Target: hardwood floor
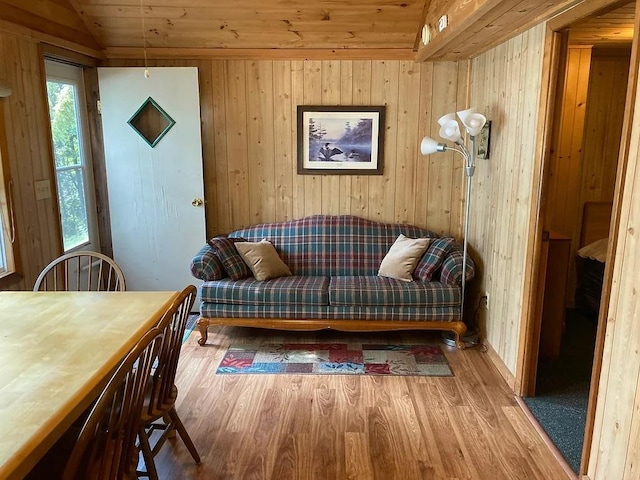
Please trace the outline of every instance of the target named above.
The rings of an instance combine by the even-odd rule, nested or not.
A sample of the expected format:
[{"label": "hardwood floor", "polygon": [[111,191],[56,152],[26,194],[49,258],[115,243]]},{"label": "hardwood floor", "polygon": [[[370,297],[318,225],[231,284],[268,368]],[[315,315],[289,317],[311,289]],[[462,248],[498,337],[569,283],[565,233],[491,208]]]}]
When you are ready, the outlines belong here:
[{"label": "hardwood floor", "polygon": [[[361,479],[366,480],[422,479],[559,480],[568,477],[516,402],[513,395],[483,352],[476,349],[462,351],[442,346],[454,373],[453,377],[407,377],[304,375],[214,375],[228,343],[336,340],[357,337],[368,343],[423,343],[425,333],[395,333],[353,334],[334,332],[290,333],[225,327],[211,332],[206,347],[197,345],[197,331],[184,343],[178,374],[179,395],[177,409],[202,458],[202,465],[196,466],[181,440],[166,443],[156,461],[161,478],[216,480],[228,479],[319,480]],[[439,341],[439,334],[428,334],[433,341]]]}]

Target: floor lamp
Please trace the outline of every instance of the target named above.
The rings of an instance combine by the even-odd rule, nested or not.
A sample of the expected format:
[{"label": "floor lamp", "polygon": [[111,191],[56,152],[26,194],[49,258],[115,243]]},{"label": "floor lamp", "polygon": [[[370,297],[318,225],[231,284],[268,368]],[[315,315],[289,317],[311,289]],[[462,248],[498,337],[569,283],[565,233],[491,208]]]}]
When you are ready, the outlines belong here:
[{"label": "floor lamp", "polygon": [[[465,164],[466,189],[464,223],[463,244],[463,258],[461,288],[461,302],[460,315],[463,322],[464,304],[466,289],[467,256],[468,244],[468,233],[471,198],[471,179],[475,172],[476,137],[486,123],[486,117],[476,112],[473,107],[467,110],[456,112],[469,137],[470,143],[469,149],[463,142],[459,124],[454,113],[450,113],[440,118],[438,122],[441,127],[439,133],[440,137],[453,142],[455,146],[448,146],[429,137],[423,137],[421,144],[421,153],[426,156],[437,152],[454,151],[460,154],[464,158]],[[479,341],[477,331],[471,331],[462,338],[467,345],[476,345]],[[446,331],[443,336],[446,343],[455,347],[455,334]]]}]

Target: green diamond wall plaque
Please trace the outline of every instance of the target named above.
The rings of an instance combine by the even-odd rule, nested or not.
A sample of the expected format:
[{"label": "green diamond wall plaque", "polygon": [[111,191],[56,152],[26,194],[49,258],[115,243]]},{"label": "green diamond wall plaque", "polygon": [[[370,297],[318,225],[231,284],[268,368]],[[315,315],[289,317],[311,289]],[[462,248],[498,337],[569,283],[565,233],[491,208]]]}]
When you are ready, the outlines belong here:
[{"label": "green diamond wall plaque", "polygon": [[158,104],[156,101],[149,97],[132,116],[127,123],[153,148],[168,132],[176,123]]}]

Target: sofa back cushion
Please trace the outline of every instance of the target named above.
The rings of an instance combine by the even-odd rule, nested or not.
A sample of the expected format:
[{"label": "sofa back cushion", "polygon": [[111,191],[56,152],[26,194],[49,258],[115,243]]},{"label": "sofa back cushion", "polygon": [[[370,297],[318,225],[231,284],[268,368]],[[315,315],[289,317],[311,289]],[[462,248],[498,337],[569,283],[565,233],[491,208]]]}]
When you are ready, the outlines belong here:
[{"label": "sofa back cushion", "polygon": [[432,238],[437,237],[437,233],[409,225],[380,223],[348,215],[332,216],[316,215],[293,221],[256,225],[230,233],[229,237],[240,237],[254,242],[266,239],[272,243],[282,259],[289,267],[293,275],[319,276],[377,275],[381,261],[400,234],[413,238],[427,237]]}]

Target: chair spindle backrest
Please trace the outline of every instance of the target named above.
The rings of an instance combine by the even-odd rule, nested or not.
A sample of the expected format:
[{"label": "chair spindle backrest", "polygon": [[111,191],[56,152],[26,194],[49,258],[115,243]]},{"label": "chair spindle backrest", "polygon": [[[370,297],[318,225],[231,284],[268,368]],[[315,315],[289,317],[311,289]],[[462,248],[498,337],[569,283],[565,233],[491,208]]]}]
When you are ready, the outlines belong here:
[{"label": "chair spindle backrest", "polygon": [[197,294],[195,286],[189,284],[180,294],[165,314],[161,322],[169,320],[164,330],[164,336],[156,367],[152,379],[153,384],[149,411],[152,412],[167,403],[172,395],[185,327]]},{"label": "chair spindle backrest", "polygon": [[78,251],[63,255],[53,261],[42,270],[35,283],[33,291],[124,291],[126,287],[124,275],[121,269],[114,260],[98,252],[84,251]]},{"label": "chair spindle backrest", "polygon": [[126,478],[135,473],[138,455],[136,441],[145,394],[153,365],[162,345],[164,324],[159,324],[144,335],[129,353],[118,367],[92,409],[82,428],[77,442],[67,463],[62,480],[78,480],[82,479],[103,480],[113,480]]}]

